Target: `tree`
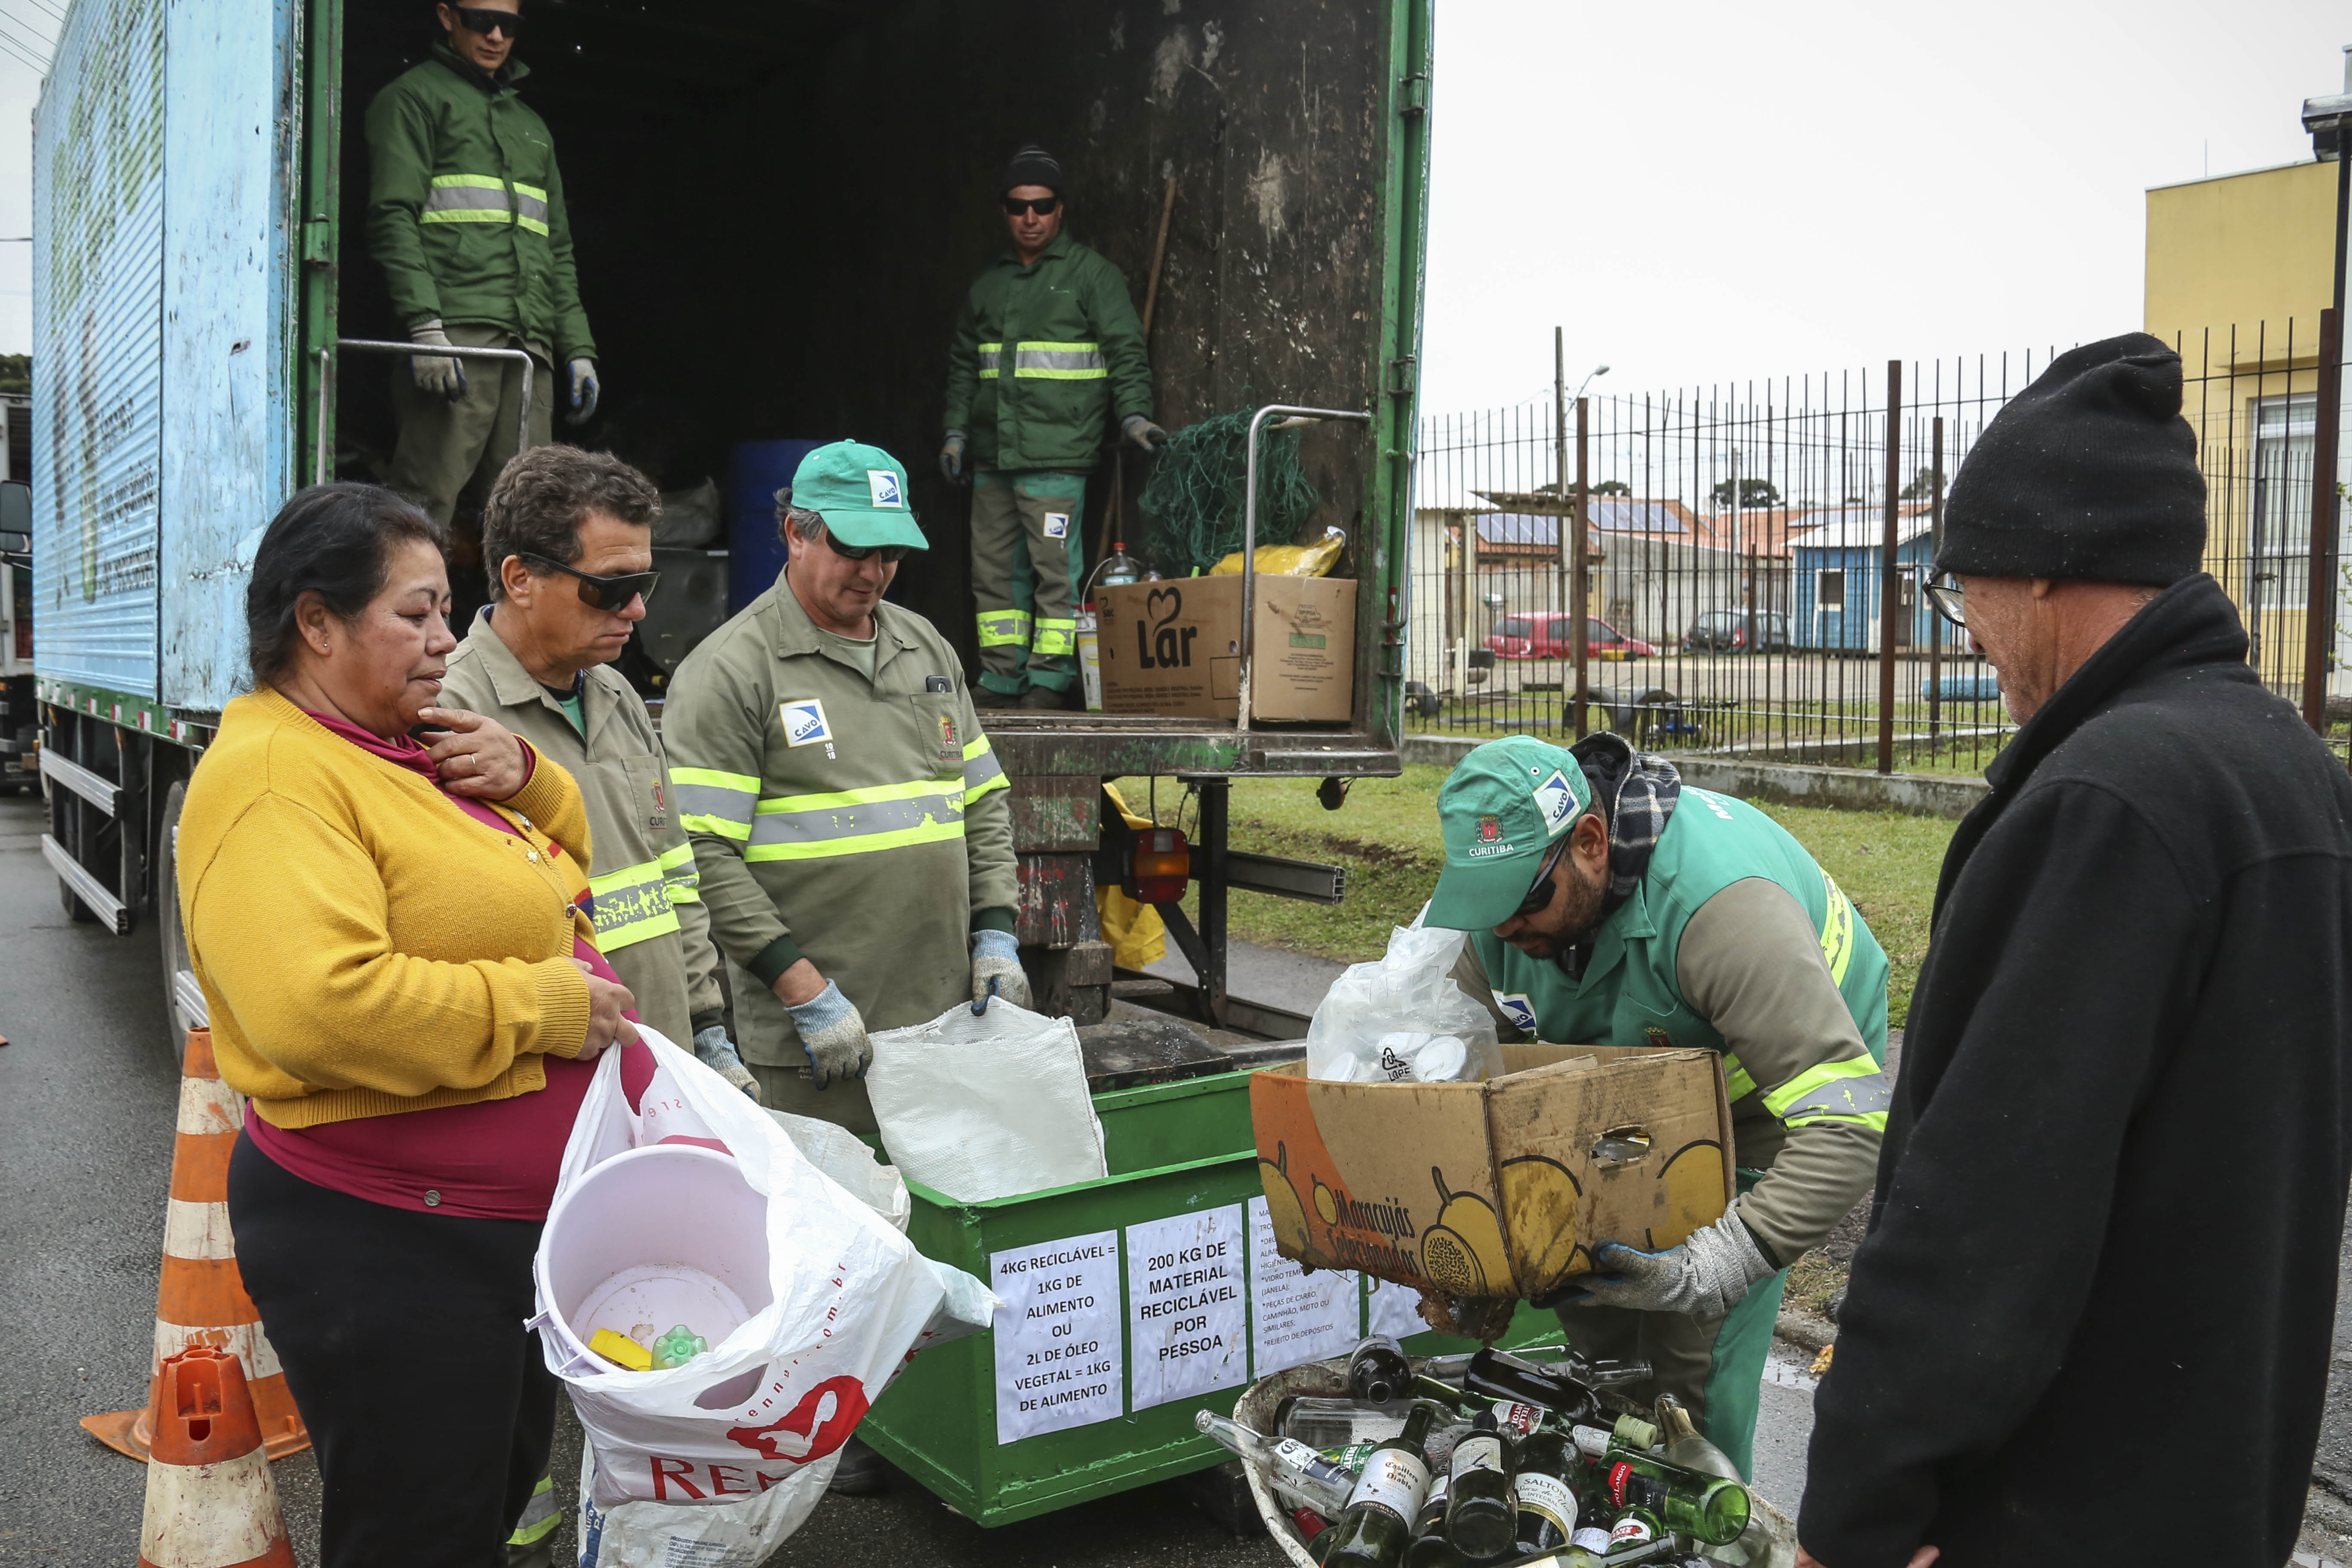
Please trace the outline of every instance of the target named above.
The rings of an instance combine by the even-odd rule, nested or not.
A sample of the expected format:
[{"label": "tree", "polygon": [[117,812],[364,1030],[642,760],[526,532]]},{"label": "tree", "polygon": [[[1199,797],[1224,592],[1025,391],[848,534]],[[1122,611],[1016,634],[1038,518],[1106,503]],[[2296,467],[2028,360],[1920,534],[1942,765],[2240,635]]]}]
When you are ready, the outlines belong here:
[{"label": "tree", "polygon": [[1945,483],[1940,471],[1930,466],[1921,466],[1916,470],[1911,482],[1903,488],[1899,493],[1900,499],[1907,500],[1931,500],[1937,487]]},{"label": "tree", "polygon": [[1590,493],[1596,495],[1630,495],[1630,486],[1622,481],[1611,479],[1598,482],[1590,486]]},{"label": "tree", "polygon": [[29,395],[30,389],[30,356],[26,354],[0,354],[0,394]]},{"label": "tree", "polygon": [[[1768,508],[1778,504],[1781,497],[1776,487],[1769,480],[1748,477],[1739,481],[1739,506],[1743,508]],[[1718,481],[1712,489],[1711,498],[1717,508],[1732,505],[1732,480]]]}]

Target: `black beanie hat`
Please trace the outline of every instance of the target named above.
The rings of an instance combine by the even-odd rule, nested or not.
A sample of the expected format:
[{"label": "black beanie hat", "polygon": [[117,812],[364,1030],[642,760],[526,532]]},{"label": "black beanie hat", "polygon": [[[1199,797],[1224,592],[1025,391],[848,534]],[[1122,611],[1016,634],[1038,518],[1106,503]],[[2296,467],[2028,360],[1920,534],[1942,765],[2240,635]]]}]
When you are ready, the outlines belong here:
[{"label": "black beanie hat", "polygon": [[2182,366],[2177,354],[2155,336],[2129,333],[2074,349],[2054,359],[2042,375],[2008,403],[1978,439],[1952,483],[1935,572],[1976,575],[2084,580],[2168,586],[2200,571],[2206,533],[2205,485],[2197,463],[2195,433],[2182,416]]},{"label": "black beanie hat", "polygon": [[1037,144],[1025,144],[1014,152],[1005,166],[999,183],[1000,195],[1022,185],[1040,185],[1052,190],[1057,196],[1066,194],[1066,177],[1059,161]]}]

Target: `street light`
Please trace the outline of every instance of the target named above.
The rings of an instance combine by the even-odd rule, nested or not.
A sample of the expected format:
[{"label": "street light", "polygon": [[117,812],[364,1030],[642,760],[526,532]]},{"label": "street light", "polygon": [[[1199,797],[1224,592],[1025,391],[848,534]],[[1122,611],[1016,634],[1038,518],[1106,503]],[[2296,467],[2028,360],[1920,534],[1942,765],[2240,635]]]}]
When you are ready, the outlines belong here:
[{"label": "street light", "polygon": [[1609,373],[1611,366],[1602,363],[1591,371],[1580,384],[1575,395],[1575,398],[1581,398],[1591,380]]},{"label": "street light", "polygon": [[2346,302],[2347,205],[2352,199],[2352,159],[2347,159],[2347,141],[2352,141],[2352,46],[2346,46],[2346,89],[2338,94],[2305,99],[2303,109],[2303,127],[2311,134],[2315,159],[2338,163],[2332,302],[2341,321]]}]

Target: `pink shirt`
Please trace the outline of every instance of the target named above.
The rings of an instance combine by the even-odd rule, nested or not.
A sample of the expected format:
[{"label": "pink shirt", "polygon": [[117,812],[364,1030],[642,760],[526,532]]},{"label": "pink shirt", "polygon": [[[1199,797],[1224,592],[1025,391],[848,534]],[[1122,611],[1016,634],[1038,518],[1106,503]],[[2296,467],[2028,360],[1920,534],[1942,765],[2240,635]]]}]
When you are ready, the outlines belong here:
[{"label": "pink shirt", "polygon": [[[564,1148],[596,1065],[551,1055],[544,1057],[545,1089],[513,1098],[332,1122],[300,1130],[278,1129],[256,1115],[245,1118],[246,1135],[276,1163],[303,1181],[373,1203],[455,1216],[538,1221],[547,1217]],[[480,800],[447,794],[424,746],[408,735],[391,742],[341,720],[312,712],[311,719],[377,757],[430,778],[463,816],[511,838],[513,826]],[[654,1071],[651,1052],[639,1043],[625,1048],[622,1080],[633,1110]],[[618,984],[618,977],[593,945],[574,935],[574,955],[604,979]],[[524,742],[527,767],[536,769],[536,753]]]}]

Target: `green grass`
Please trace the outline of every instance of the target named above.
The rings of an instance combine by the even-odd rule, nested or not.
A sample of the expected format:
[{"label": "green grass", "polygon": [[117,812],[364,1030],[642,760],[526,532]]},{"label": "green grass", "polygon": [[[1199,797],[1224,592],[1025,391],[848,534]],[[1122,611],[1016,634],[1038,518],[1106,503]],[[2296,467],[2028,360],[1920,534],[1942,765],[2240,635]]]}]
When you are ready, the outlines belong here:
[{"label": "green grass", "polygon": [[[1408,922],[1429,896],[1443,863],[1433,806],[1445,768],[1409,764],[1401,778],[1357,780],[1341,811],[1327,813],[1316,799],[1317,780],[1235,780],[1231,789],[1229,843],[1233,848],[1345,866],[1348,875],[1347,897],[1339,907],[1324,907],[1247,892],[1233,893],[1228,915],[1233,937],[1351,963],[1378,958],[1392,927]],[[1940,862],[1956,823],[1902,815],[1764,805],[1764,809],[1801,841],[1850,896],[1890,957],[1890,1024],[1902,1026],[1927,942],[1928,916]],[[1175,822],[1181,791],[1164,783],[1158,795],[1161,822]],[[1126,780],[1120,785],[1131,807],[1143,812],[1149,794],[1142,780]],[[1187,912],[1197,912],[1196,893],[1186,900]],[[1195,826],[1189,810],[1181,826]]]}]

